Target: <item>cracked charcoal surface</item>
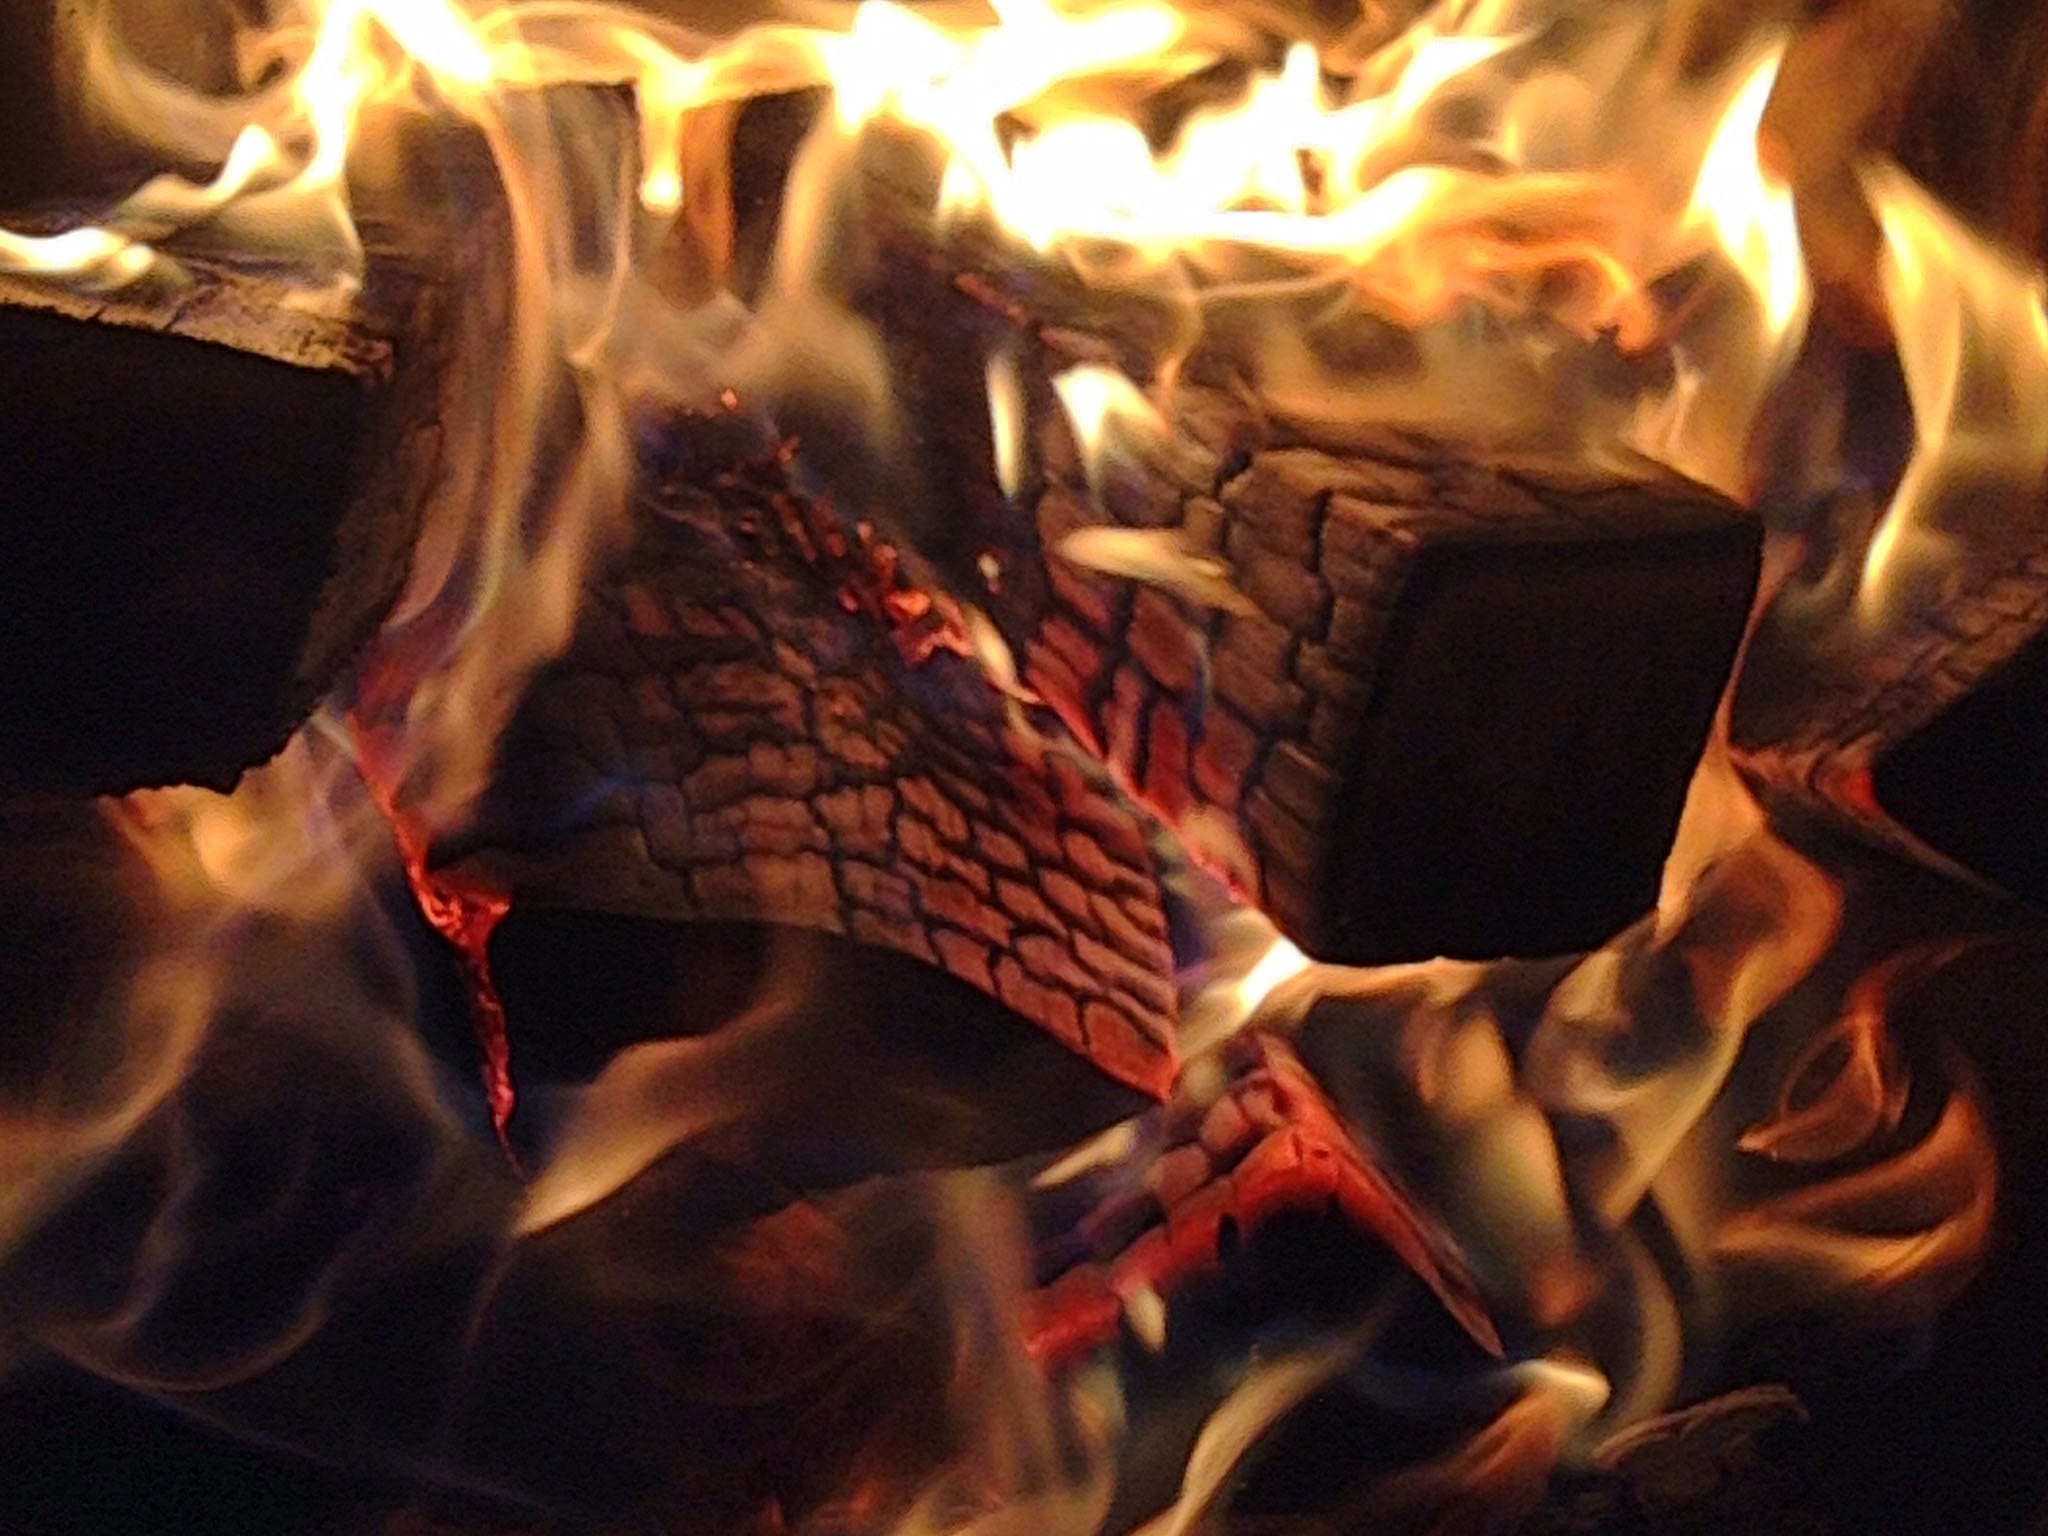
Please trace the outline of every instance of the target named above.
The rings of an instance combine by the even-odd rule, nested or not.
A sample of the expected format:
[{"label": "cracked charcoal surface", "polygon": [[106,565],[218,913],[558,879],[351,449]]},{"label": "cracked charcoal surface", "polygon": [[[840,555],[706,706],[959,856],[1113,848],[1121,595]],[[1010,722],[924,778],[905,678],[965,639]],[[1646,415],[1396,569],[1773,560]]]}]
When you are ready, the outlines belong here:
[{"label": "cracked charcoal surface", "polygon": [[771,458],[673,477],[636,511],[632,548],[589,592],[570,653],[537,682],[509,736],[476,836],[456,852],[525,903],[676,920],[753,920],[814,929],[888,947],[938,967],[992,995],[1125,1084],[1162,1096],[1174,1075],[1172,957],[1143,821],[1075,752],[1024,727],[960,645],[946,608],[904,580],[887,540],[792,491],[785,463]]}]

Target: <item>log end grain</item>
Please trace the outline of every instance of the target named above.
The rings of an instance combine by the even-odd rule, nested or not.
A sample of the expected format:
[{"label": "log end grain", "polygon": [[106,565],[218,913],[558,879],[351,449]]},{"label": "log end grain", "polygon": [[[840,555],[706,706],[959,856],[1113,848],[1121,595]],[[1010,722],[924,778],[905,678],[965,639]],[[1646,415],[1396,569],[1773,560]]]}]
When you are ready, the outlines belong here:
[{"label": "log end grain", "polygon": [[1381,646],[1371,691],[1341,765],[1330,828],[1318,855],[1313,945],[1355,963],[1451,955],[1563,953],[1597,944],[1654,904],[1659,872],[1738,641],[1756,574],[1757,530],[1731,521],[1715,528],[1588,542],[1454,546],[1420,552]]},{"label": "log end grain", "polygon": [[[1755,518],[1697,486],[1646,465],[1638,475],[1477,461],[1453,448],[1396,437],[1336,451],[1295,441],[1220,396],[1189,388],[1176,397],[1172,446],[1100,492],[1078,479],[1051,428],[1046,488],[1036,503],[1040,583],[1019,582],[1007,616],[1029,679],[1163,818],[1228,817],[1241,841],[1252,896],[1306,950],[1345,963],[1548,954],[1595,946],[1647,909],[1754,594],[1762,533]],[[1171,531],[1190,555],[1223,560],[1243,601],[1228,612],[1070,566],[1056,552],[1071,529],[1102,521]]]},{"label": "log end grain", "polygon": [[395,280],[358,313],[322,315],[287,305],[275,280],[221,269],[192,269],[187,289],[167,297],[87,299],[11,283],[0,295],[0,398],[8,451],[0,457],[0,607],[9,615],[0,668],[7,727],[0,735],[0,787],[12,792],[107,793],[172,782],[229,788],[244,768],[274,755],[378,624],[402,584],[434,457],[414,450],[433,424],[440,374],[434,303],[424,284]]}]

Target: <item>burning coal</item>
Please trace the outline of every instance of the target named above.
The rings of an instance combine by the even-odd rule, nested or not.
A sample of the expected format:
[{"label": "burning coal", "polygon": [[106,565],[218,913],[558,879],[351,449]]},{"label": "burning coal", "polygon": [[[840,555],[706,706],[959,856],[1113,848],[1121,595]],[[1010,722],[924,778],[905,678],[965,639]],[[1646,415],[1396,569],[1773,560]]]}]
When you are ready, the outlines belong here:
[{"label": "burning coal", "polygon": [[[93,800],[0,785],[10,979],[22,1006],[0,1085],[0,1273],[16,1343],[252,1440],[519,1516],[779,1534],[1516,1528],[1560,1469],[1610,1465],[1675,1408],[1930,1331],[1991,1250],[2000,1178],[1985,1084],[1963,1051],[1900,1016],[2027,922],[1990,875],[1880,802],[1885,754],[2027,644],[2048,533],[2045,281],[1872,150],[1883,89],[1817,90],[1845,23],[1671,5],[1467,3],[1296,16],[1253,5],[776,6],[288,0],[211,12],[219,55],[180,63],[152,6],[109,2],[59,12],[71,107],[127,190],[0,229],[0,305],[213,342],[268,306],[410,425],[372,439],[410,509],[402,581],[296,710],[289,744],[221,792],[141,769]],[[1884,334],[1905,410],[1879,464],[1857,437],[1855,326]],[[360,328],[389,308],[444,315],[431,367]],[[1900,911],[1901,854],[1941,893]]]}]

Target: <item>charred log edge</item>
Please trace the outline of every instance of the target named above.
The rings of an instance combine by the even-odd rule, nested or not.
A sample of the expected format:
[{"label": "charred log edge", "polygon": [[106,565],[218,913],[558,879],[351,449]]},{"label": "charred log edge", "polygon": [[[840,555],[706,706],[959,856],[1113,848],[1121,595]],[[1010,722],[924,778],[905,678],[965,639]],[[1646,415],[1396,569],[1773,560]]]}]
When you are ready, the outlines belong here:
[{"label": "charred log edge", "polygon": [[[367,424],[351,451],[350,493],[334,530],[329,561],[284,688],[269,706],[267,725],[202,760],[180,752],[152,770],[101,768],[94,783],[64,785],[58,792],[119,793],[180,782],[227,790],[244,770],[277,754],[372,638],[404,586],[421,521],[440,470],[443,409],[455,343],[457,295],[444,275],[456,268],[451,254],[375,249],[364,285],[353,297],[311,298],[279,272],[201,258],[177,257],[175,275],[153,274],[129,289],[88,294],[31,278],[0,276],[0,308],[222,350],[296,369],[346,378],[368,398]],[[30,223],[60,228],[65,221],[37,219]],[[464,251],[481,252],[481,241],[468,241]]]},{"label": "charred log edge", "polygon": [[175,276],[147,276],[129,287],[105,292],[77,292],[58,281],[0,274],[0,306],[47,311],[73,320],[201,341],[304,368],[338,369],[369,384],[381,384],[390,378],[394,353],[392,336],[399,328],[375,284],[353,305],[335,300],[312,302],[285,277],[269,272],[183,256],[175,260]]},{"label": "charred log edge", "polygon": [[452,281],[455,252],[441,251],[423,273],[421,256],[372,255],[370,301],[384,316],[371,352],[380,372],[365,381],[382,387],[379,402],[357,459],[355,502],[336,534],[335,578],[323,587],[294,676],[296,690],[290,704],[294,731],[367,648],[406,586],[416,541],[445,476],[445,426],[451,391],[460,387],[461,293],[477,281],[497,283],[497,219],[488,215],[476,220],[461,244],[465,277],[461,288]]},{"label": "charred log edge", "polygon": [[2048,628],[2048,551],[2026,554],[1977,582],[1940,608],[1901,620],[1878,654],[1812,662],[1812,677],[1795,681],[1790,672],[1803,659],[1795,636],[1766,627],[1753,646],[1731,708],[1730,743],[1736,765],[1751,788],[1771,807],[1812,818],[1820,824],[1983,889],[2006,890],[1999,881],[1945,851],[1899,818],[1884,802],[1885,762],[1981,690],[2014,673]]},{"label": "charred log edge", "polygon": [[[1853,652],[1841,659],[1805,656],[1790,626],[1774,627],[1769,620],[1751,647],[1750,686],[1737,688],[1731,718],[1731,745],[1745,757],[1799,768],[1799,778],[1814,780],[1821,764],[1854,758],[1867,763],[1924,726],[2013,658],[2048,621],[2048,551],[2033,551],[2013,559],[1946,599],[1939,610],[1924,610],[1894,622],[1878,653]],[[1788,688],[1793,668],[1811,668],[1797,692]]]}]

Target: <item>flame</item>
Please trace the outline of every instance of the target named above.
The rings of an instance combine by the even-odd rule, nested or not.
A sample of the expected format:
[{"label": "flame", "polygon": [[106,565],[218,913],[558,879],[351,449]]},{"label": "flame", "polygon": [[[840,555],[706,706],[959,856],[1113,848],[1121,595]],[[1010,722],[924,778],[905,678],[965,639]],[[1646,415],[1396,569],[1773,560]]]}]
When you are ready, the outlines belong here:
[{"label": "flame", "polygon": [[1707,221],[1742,276],[1753,285],[1763,304],[1763,321],[1773,339],[1791,335],[1802,322],[1809,299],[1791,188],[1765,175],[1757,156],[1758,132],[1782,62],[1782,49],[1774,49],[1755,67],[1740,89],[1708,148],[1688,210],[1691,217]]},{"label": "flame", "polygon": [[[1001,0],[990,23],[867,0],[849,11],[705,36],[618,4],[280,0],[240,38],[237,91],[216,98],[149,69],[123,47],[117,8],[94,12],[85,83],[103,125],[211,178],[165,172],[81,228],[0,232],[0,271],[92,292],[177,278],[188,250],[292,267],[304,304],[346,304],[372,269],[358,213],[495,233],[464,325],[450,443],[407,593],[344,698],[230,797],[171,790],[113,807],[179,918],[153,933],[117,1003],[120,1072],[76,1103],[0,1111],[0,1247],[171,1102],[235,989],[245,929],[277,923],[380,1001],[320,997],[337,1055],[394,1084],[439,1158],[457,1143],[423,1060],[349,948],[371,873],[394,860],[380,799],[428,896],[427,843],[469,815],[524,681],[567,643],[585,576],[622,536],[640,413],[742,398],[766,417],[821,407],[884,459],[905,451],[886,350],[850,296],[868,252],[858,208],[877,145],[931,162],[931,222],[963,247],[988,236],[1032,280],[1080,285],[1108,317],[1131,295],[1175,318],[1141,359],[1073,366],[1050,380],[1103,511],[1117,472],[1169,433],[1173,380],[1198,362],[1227,372],[1255,409],[1333,438],[1362,423],[1557,447],[1585,463],[1633,447],[1737,495],[1754,495],[1753,437],[1804,337],[1809,301],[1794,200],[1757,154],[1784,41],[1763,37],[1702,83],[1672,65],[1656,7],[1593,5],[1572,29],[1521,3],[1443,3],[1367,57],[1295,40],[1277,59],[1246,23],[1150,1]],[[1743,1208],[1697,1156],[1743,1056],[1842,939],[1840,887],[1775,837],[1719,757],[1703,768],[1657,914],[1567,972],[1516,1055],[1482,967],[1424,967],[1369,976],[1359,993],[1413,1013],[1373,1039],[1360,1116],[1419,1126],[1409,1150],[1497,1277],[1519,1268],[1521,1314],[1574,1350],[1509,1366],[1486,1390],[1515,1389],[1474,1440],[1383,1495],[1395,1509],[1482,1481],[1519,1496],[1601,1413],[1639,1415],[1677,1391],[1688,1322],[1631,1224],[1655,1207],[1712,1298],[1723,1280],[1895,1293],[1950,1283],[1982,1247],[1992,1199],[1982,1114],[1962,1081],[1926,1137],[1835,1182]],[[1864,176],[1885,237],[1884,283],[1919,424],[1916,458],[1863,560],[1865,607],[1881,616],[1929,555],[2035,534],[2048,450],[2048,318],[2040,276],[1997,254],[1893,170]],[[808,1068],[774,996],[726,1035],[626,1051],[589,1090],[500,1235],[518,1253]],[[1860,1152],[1901,1132],[1906,1089],[1874,980],[1798,1042],[1784,1096],[1741,1120],[1730,1149],[1788,1170]],[[740,101],[823,86],[831,104],[797,155],[768,281],[742,303],[714,144]],[[1259,1430],[1349,1363],[1335,1354],[1262,1365],[1206,1430],[1167,1530],[1195,1527]],[[1249,1026],[1301,1028],[1324,976],[1291,943],[1262,930],[1195,1018],[1205,1044]],[[1100,525],[1069,536],[1062,558],[1164,588],[1191,607],[1246,611],[1227,569],[1158,529]],[[1026,1468],[1008,1528],[1100,1524],[1109,1414],[1091,1420],[1088,1476],[1063,1482],[1045,1426],[1033,1414],[979,1438]],[[402,124],[457,132],[489,154],[497,184],[473,206],[387,182]],[[1625,1278],[1634,1378],[1581,1363],[1602,1341],[1577,1247],[1582,1211]],[[1024,353],[984,360],[998,488],[1014,500],[1031,472]],[[948,1280],[962,1329],[1016,1298],[1022,1236],[977,1238]],[[66,1336],[94,1369],[162,1385],[115,1328]],[[1048,1187],[1101,1172],[1144,1144],[1120,1127],[1040,1175]],[[963,1529],[971,1492],[941,1481],[903,1529]],[[372,795],[350,764],[343,712],[391,745]],[[1020,708],[1027,702],[1003,639],[972,612],[970,643]],[[1198,859],[1246,866],[1222,817],[1182,828]],[[1604,1124],[1610,1142],[1583,1156],[1550,1139],[1556,1120]],[[1161,1337],[1165,1300],[1140,1293],[1133,1325]],[[275,1348],[296,1346],[324,1299],[319,1287]],[[1041,1407],[1037,1379],[978,1401]],[[479,911],[444,913],[482,955]],[[1815,1098],[1797,1087],[1840,1057],[1845,1069]],[[1025,1371],[1007,1337],[976,1358]],[[668,266],[691,241],[700,281]]]},{"label": "flame", "polygon": [[1872,163],[1861,177],[1883,233],[1882,287],[1913,409],[1915,442],[1912,458],[1864,553],[1857,605],[1866,625],[1879,625],[1902,610],[1937,602],[1970,571],[2037,541],[2042,522],[2040,490],[2048,472],[2048,277],[1974,233],[1896,168]]},{"label": "flame", "polygon": [[1079,447],[1091,491],[1100,504],[1108,467],[1117,449],[1133,442],[1159,441],[1170,431],[1160,411],[1138,386],[1119,370],[1099,364],[1082,364],[1054,376],[1053,387]]},{"label": "flame", "polygon": [[1973,1273],[1989,1239],[1996,1194],[1988,1129],[1974,1093],[1964,1090],[1951,1097],[1930,1133],[1896,1157],[1846,1176],[1793,1192],[1730,1217],[1713,1239],[1716,1256],[1741,1282],[1763,1293],[1797,1297],[1815,1309],[1861,1297],[1865,1317],[1898,1314],[1915,1323],[1946,1299]]},{"label": "flame", "polygon": [[1015,501],[1022,487],[1024,439],[1027,430],[1022,388],[1015,357],[1006,352],[990,357],[986,367],[986,383],[991,415],[992,440],[997,481],[1006,498]]},{"label": "flame", "polygon": [[[882,125],[922,135],[937,155],[937,213],[952,225],[980,222],[1099,285],[1193,295],[1199,307],[1334,285],[1363,309],[1420,331],[1477,304],[1512,319],[1545,318],[1588,342],[1609,335],[1626,352],[1685,341],[1678,315],[1650,297],[1652,285],[1696,258],[1704,234],[1760,301],[1751,336],[1716,326],[1717,369],[1767,381],[1799,342],[1805,291],[1788,193],[1761,180],[1752,153],[1778,52],[1752,68],[1732,93],[1670,79],[1656,29],[1625,7],[1595,13],[1576,39],[1562,39],[1523,5],[1438,6],[1382,51],[1356,61],[1295,42],[1274,69],[1250,71],[1239,94],[1180,114],[1161,144],[1153,117],[1170,91],[1255,49],[1244,26],[1149,0],[1067,8],[1042,0],[1009,0],[980,26],[864,0],[842,27],[764,22],[724,37],[702,37],[617,4],[567,3],[459,7],[450,0],[297,0],[246,49],[252,60],[289,67],[286,86],[253,88],[245,103],[257,117],[223,139],[234,103],[197,103],[123,56],[110,21],[95,39],[90,85],[112,127],[187,158],[224,161],[218,180],[202,192],[168,178],[62,244],[7,248],[16,265],[107,285],[140,278],[164,242],[217,218],[252,250],[297,251],[326,282],[358,281],[364,257],[349,218],[362,124],[404,113],[453,116],[485,134],[511,181],[531,174],[506,112],[516,96],[563,85],[623,84],[638,108],[634,218],[691,210],[683,172],[692,117],[745,96],[828,86],[831,131],[849,146]],[[1667,409],[1653,437],[1681,463],[1725,464],[1760,403],[1752,386],[1694,428]],[[1468,421],[1453,400],[1503,342],[1439,345],[1442,427]],[[1276,334],[1253,364],[1277,402],[1294,400],[1309,366],[1291,337]],[[1604,91],[1643,116],[1626,149],[1578,102]],[[1511,345],[1537,367],[1556,349],[1537,329]],[[797,265],[832,259],[817,235],[791,241]],[[1371,371],[1348,387],[1384,408]],[[1673,171],[1697,170],[1684,201]],[[1728,391],[1693,374],[1685,390]],[[1556,415],[1549,430],[1588,431]],[[1689,439],[1711,429],[1713,452]]]}]

